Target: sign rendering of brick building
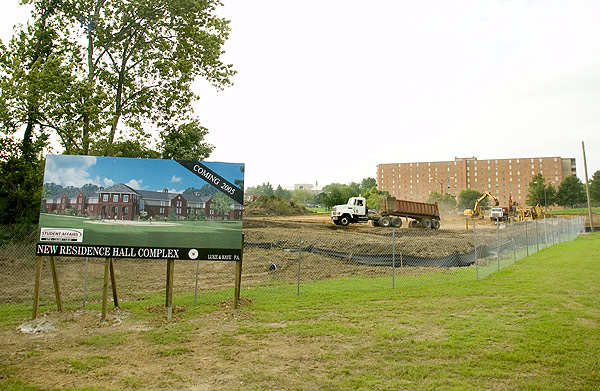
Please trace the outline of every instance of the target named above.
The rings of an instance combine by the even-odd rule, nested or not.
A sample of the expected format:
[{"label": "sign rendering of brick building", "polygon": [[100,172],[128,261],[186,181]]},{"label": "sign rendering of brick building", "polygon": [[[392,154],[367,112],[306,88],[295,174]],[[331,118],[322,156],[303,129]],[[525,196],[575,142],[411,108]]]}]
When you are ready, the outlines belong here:
[{"label": "sign rendering of brick building", "polygon": [[195,219],[201,216],[210,219],[240,220],[242,216],[242,205],[233,201],[231,209],[227,215],[223,216],[211,207],[213,197],[201,196],[191,193],[169,193],[168,189],[157,191],[137,190],[121,183],[99,190],[93,194],[85,194],[82,189],[75,197],[70,197],[66,194],[51,196],[42,199],[42,207],[47,213],[66,214],[74,214],[83,216],[117,220],[133,220],[141,218],[165,219],[169,218],[184,219]]}]

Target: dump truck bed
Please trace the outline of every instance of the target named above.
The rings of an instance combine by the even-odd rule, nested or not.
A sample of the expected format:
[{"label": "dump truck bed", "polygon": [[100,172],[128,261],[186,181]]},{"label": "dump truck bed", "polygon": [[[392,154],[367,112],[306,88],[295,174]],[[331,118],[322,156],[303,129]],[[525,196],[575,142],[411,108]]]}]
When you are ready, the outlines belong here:
[{"label": "dump truck bed", "polygon": [[419,202],[404,200],[399,200],[394,197],[387,197],[382,200],[380,211],[380,215],[396,215],[414,217],[420,216],[421,217],[428,217],[432,218],[435,217],[439,218],[439,210],[437,204]]}]

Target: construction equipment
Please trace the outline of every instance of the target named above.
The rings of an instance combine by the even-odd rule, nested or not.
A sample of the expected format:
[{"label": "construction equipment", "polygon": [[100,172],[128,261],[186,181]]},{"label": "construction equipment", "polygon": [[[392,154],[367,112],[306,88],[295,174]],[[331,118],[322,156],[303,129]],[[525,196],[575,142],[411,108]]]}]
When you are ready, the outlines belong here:
[{"label": "construction equipment", "polygon": [[505,221],[509,219],[509,209],[506,207],[494,207],[491,209],[490,216],[490,220],[493,221]]},{"label": "construction equipment", "polygon": [[484,199],[488,197],[493,200],[494,204],[493,206],[498,206],[499,204],[499,200],[489,192],[488,191],[484,191],[481,197],[479,197],[476,201],[473,209],[466,209],[464,210],[464,214],[465,216],[469,216],[473,218],[478,217],[482,218],[483,217],[481,209],[480,204]]},{"label": "construction equipment", "polygon": [[406,200],[399,200],[394,197],[386,197],[382,198],[379,213],[369,215],[366,205],[366,201],[364,197],[351,197],[346,205],[337,205],[333,207],[331,216],[334,224],[339,225],[346,226],[352,223],[366,222],[371,221],[373,226],[378,227],[393,227],[398,228],[402,226],[402,217],[413,219],[409,222],[409,228],[427,228],[438,229],[440,226],[440,216],[437,204],[410,201]]}]

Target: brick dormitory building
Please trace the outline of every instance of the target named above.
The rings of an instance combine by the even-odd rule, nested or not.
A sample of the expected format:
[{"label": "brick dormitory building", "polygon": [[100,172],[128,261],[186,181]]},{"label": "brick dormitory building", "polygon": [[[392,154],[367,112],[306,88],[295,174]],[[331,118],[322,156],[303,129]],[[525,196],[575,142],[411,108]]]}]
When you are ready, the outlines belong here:
[{"label": "brick dormitory building", "polygon": [[377,165],[377,189],[387,191],[396,198],[424,202],[429,198],[430,192],[436,191],[442,194],[450,194],[457,196],[464,190],[488,191],[499,199],[501,205],[506,205],[510,195],[514,201],[524,204],[528,193],[529,184],[535,175],[541,173],[544,177],[546,185],[551,184],[557,188],[565,177],[576,174],[576,163],[574,158],[549,157],[498,159],[479,160],[475,157],[468,158],[457,158],[453,161],[401,163],[389,163]]},{"label": "brick dormitory building", "polygon": [[141,217],[157,219],[175,218],[180,219],[196,218],[200,217],[210,219],[240,220],[242,216],[242,205],[232,200],[230,212],[224,216],[218,211],[211,207],[213,198],[190,193],[171,193],[166,189],[159,191],[136,190],[124,184],[116,184],[116,185],[87,194],[81,189],[78,194],[71,196],[65,194],[42,198],[42,208],[46,213],[68,214],[72,213],[83,216],[120,220],[134,220]]}]

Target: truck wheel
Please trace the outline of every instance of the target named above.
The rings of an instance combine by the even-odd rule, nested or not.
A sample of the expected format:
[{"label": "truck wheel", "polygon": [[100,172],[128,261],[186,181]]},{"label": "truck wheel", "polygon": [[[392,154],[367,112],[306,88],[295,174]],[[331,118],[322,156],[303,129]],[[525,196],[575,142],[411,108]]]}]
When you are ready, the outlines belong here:
[{"label": "truck wheel", "polygon": [[381,227],[385,227],[386,228],[391,226],[391,220],[389,217],[385,216],[383,217],[381,217],[378,222]]},{"label": "truck wheel", "polygon": [[351,221],[349,217],[350,216],[344,215],[339,220],[340,225],[344,226],[348,226],[349,225]]},{"label": "truck wheel", "polygon": [[340,225],[340,224],[339,220],[333,220],[333,223],[336,225]]},{"label": "truck wheel", "polygon": [[439,229],[440,227],[440,221],[436,219],[432,220],[432,228],[435,229]]},{"label": "truck wheel", "polygon": [[379,224],[377,220],[371,220],[372,226],[375,227],[379,227]]},{"label": "truck wheel", "polygon": [[420,223],[421,227],[423,228],[430,229],[432,226],[432,220],[428,218],[423,218]]},{"label": "truck wheel", "polygon": [[420,226],[418,221],[414,220],[411,220],[409,223],[409,228],[418,228]]},{"label": "truck wheel", "polygon": [[393,217],[395,218],[392,218],[391,223],[394,228],[400,228],[402,225],[402,219],[397,217]]}]

